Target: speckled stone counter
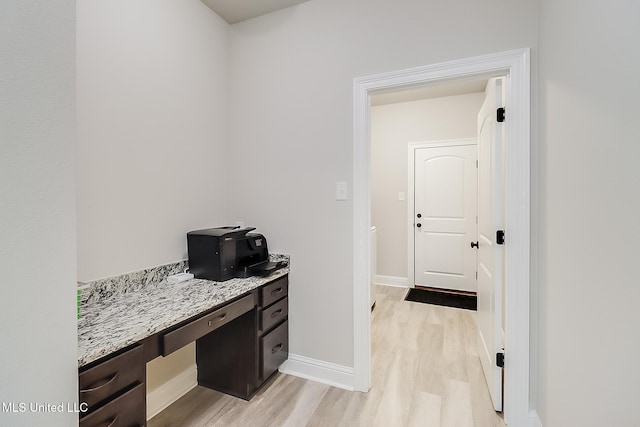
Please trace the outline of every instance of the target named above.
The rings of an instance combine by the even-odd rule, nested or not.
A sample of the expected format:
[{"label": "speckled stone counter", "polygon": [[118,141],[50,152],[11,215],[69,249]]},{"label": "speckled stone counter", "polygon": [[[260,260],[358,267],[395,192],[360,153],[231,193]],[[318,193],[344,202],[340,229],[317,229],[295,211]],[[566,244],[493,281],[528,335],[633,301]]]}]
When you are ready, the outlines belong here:
[{"label": "speckled stone counter", "polygon": [[270,254],[270,261],[287,261],[287,267],[280,269],[266,277],[252,277],[244,279],[233,279],[223,282],[194,279],[175,284],[167,283],[166,276],[184,271],[187,262],[183,261],[129,274],[89,283],[89,287],[83,292],[78,323],[78,366],[81,367],[96,360],[208,310],[289,273],[289,255]]}]

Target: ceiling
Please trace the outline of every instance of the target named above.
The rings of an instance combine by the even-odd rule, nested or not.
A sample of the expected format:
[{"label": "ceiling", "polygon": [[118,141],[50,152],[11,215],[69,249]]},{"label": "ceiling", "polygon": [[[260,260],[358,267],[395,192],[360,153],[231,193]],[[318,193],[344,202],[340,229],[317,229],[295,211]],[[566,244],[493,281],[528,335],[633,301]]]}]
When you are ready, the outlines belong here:
[{"label": "ceiling", "polygon": [[458,95],[473,93],[483,92],[487,83],[487,79],[478,79],[474,80],[459,80],[451,82],[445,82],[419,86],[403,89],[383,92],[371,95],[371,105],[376,106],[404,102]]},{"label": "ceiling", "polygon": [[309,0],[200,0],[228,23],[232,24],[266,14],[298,4],[302,3]]}]

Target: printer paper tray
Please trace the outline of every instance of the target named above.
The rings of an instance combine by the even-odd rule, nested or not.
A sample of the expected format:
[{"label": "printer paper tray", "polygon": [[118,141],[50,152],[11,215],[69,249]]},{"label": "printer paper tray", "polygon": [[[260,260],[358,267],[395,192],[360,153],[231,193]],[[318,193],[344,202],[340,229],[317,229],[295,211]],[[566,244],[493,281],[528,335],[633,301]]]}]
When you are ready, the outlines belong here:
[{"label": "printer paper tray", "polygon": [[265,276],[270,274],[275,271],[286,266],[286,262],[282,261],[274,262],[265,261],[253,265],[249,267],[252,274]]}]

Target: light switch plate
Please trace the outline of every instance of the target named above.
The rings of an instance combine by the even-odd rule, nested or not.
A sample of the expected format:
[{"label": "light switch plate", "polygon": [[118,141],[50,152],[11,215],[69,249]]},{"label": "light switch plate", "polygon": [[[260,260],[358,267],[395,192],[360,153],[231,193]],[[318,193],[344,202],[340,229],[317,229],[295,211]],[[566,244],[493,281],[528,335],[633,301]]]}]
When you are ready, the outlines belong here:
[{"label": "light switch plate", "polygon": [[398,200],[400,201],[404,201],[405,199],[405,193],[403,192],[399,192],[398,195]]},{"label": "light switch plate", "polygon": [[344,200],[348,200],[348,194],[347,183],[345,182],[336,182],[336,200],[340,201]]}]

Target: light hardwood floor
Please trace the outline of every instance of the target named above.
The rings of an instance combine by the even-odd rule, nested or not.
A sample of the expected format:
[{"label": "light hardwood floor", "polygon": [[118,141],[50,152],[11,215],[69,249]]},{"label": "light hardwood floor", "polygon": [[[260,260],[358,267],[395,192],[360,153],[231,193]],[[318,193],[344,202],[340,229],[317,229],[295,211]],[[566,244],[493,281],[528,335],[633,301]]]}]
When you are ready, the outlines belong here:
[{"label": "light hardwood floor", "polygon": [[279,373],[249,402],[198,386],[148,422],[148,427],[179,426],[279,426],[352,426],[505,427],[501,417],[493,410],[476,349],[476,331],[475,312],[471,311],[403,301],[407,289],[377,286],[377,305],[372,315],[372,389],[367,393],[352,392]]}]

